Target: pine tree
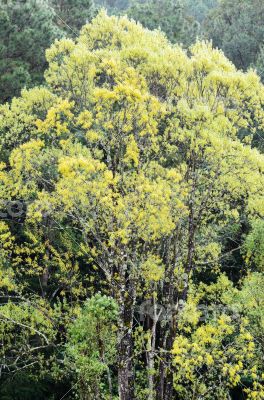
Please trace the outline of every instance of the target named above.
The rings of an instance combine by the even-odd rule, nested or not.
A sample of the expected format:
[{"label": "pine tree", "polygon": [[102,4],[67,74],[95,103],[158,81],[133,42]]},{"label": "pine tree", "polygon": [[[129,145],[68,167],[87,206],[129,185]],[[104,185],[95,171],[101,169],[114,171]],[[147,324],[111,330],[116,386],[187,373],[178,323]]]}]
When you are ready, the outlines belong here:
[{"label": "pine tree", "polygon": [[31,86],[43,82],[43,72],[46,66],[45,53],[46,48],[58,37],[62,37],[62,33],[56,24],[55,14],[48,2],[35,0],[19,1],[8,1],[0,0],[0,7],[0,101],[4,102],[20,94],[20,90],[25,86]]}]

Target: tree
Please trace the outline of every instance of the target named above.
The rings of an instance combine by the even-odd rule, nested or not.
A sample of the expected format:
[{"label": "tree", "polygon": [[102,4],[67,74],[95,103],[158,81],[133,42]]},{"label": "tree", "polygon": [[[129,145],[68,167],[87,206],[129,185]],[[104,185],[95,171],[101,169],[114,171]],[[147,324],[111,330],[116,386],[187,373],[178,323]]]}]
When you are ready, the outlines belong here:
[{"label": "tree", "polygon": [[264,10],[263,2],[261,0],[253,1],[237,1],[225,0],[220,2],[216,8],[208,15],[207,21],[205,27],[208,37],[212,39],[214,45],[222,49],[225,53],[227,57],[231,59],[238,68],[245,70],[250,66],[255,65],[263,42],[264,34],[263,22]]},{"label": "tree", "polygon": [[218,2],[218,0],[187,0],[186,3],[186,7],[188,11],[188,13],[194,17],[201,25],[209,13],[210,12],[217,6]]},{"label": "tree", "polygon": [[252,229],[246,238],[244,245],[244,249],[247,263],[254,266],[257,271],[263,272],[264,264],[264,224],[262,220],[253,221],[253,225]]},{"label": "tree", "polygon": [[96,6],[106,8],[109,13],[112,14],[116,14],[117,12],[117,16],[120,12],[127,10],[131,2],[130,0],[96,0],[95,2]]},{"label": "tree", "polygon": [[94,16],[96,11],[95,9],[93,0],[66,0],[54,1],[52,0],[52,4],[56,13],[57,20],[57,24],[69,35],[75,37],[78,33],[81,27],[87,23],[91,21]]},{"label": "tree", "polygon": [[113,387],[110,366],[114,364],[116,356],[115,350],[116,346],[116,338],[113,327],[116,322],[118,310],[114,300],[106,296],[97,294],[87,301],[76,320],[69,326],[68,333],[67,351],[69,368],[75,373],[77,372],[77,376],[80,400],[102,398],[99,394],[102,390],[103,381],[104,375],[107,376],[107,388],[106,393],[103,393],[103,398],[113,399]]},{"label": "tree", "polygon": [[9,100],[14,96],[19,96],[21,89],[25,86],[31,86],[43,82],[43,72],[46,66],[45,53],[45,49],[57,38],[62,36],[62,33],[56,25],[55,13],[49,3],[37,0],[21,1],[2,1],[0,3],[0,39],[1,43],[0,54],[0,94],[0,101],[4,102]]},{"label": "tree", "polygon": [[[149,399],[168,400],[182,394],[175,385],[173,346],[180,334],[181,305],[186,305],[191,325],[200,332],[212,328],[197,319],[193,291],[200,284],[207,286],[210,279],[216,281],[221,272],[226,251],[222,245],[226,229],[245,220],[250,224],[263,217],[263,156],[251,147],[251,133],[263,127],[263,87],[253,70],[242,74],[221,52],[205,42],[198,42],[186,52],[180,46],[172,45],[161,32],[148,30],[126,18],[109,17],[101,12],[92,22],[83,28],[78,41],[67,39],[58,40],[47,52],[49,67],[45,75],[48,88],[36,88],[22,92],[22,97],[0,108],[1,154],[1,196],[6,202],[23,198],[27,209],[22,216],[6,218],[2,238],[11,236],[8,252],[4,250],[5,263],[0,267],[13,273],[22,286],[21,290],[29,298],[33,287],[39,302],[50,304],[48,316],[55,314],[59,339],[55,337],[55,348],[67,339],[66,331],[71,320],[77,318],[70,341],[76,343],[79,332],[83,346],[83,315],[78,319],[80,304],[83,300],[101,291],[117,305],[117,325],[109,327],[107,338],[117,335],[116,350],[116,386],[121,400],[135,400],[135,378],[139,369],[145,386],[141,392]],[[244,344],[254,342],[254,338],[240,338],[240,324],[230,333],[230,321],[224,320],[224,330],[216,323],[217,342],[219,351],[231,335],[240,355]],[[88,316],[92,323],[89,333],[95,342],[94,328],[97,320],[89,310]],[[105,388],[94,385],[93,397],[103,397]],[[250,135],[241,139],[239,134],[243,127]],[[94,360],[94,354],[88,345],[86,354]],[[259,383],[250,370],[253,385]],[[219,371],[220,356],[213,372]],[[196,333],[189,341],[199,338]]]},{"label": "tree", "polygon": [[[263,294],[264,282],[263,274],[259,272],[248,272],[247,276],[241,281],[240,288],[234,288],[231,290],[227,291],[223,297],[226,304],[248,320],[248,328],[250,332],[256,340],[256,344],[257,350],[261,353],[259,360],[263,359],[264,349],[264,322],[263,318],[264,298]],[[258,365],[258,369],[260,370],[262,366]]]},{"label": "tree", "polygon": [[96,12],[93,1],[82,0],[78,2],[69,0],[69,1],[52,2],[36,0],[22,1],[17,2],[0,0],[0,33],[1,43],[0,56],[1,60],[0,65],[0,72],[1,76],[0,83],[0,98],[1,102],[9,101],[12,97],[20,95],[21,89],[39,84],[43,82],[43,74],[47,65],[45,57],[45,51],[56,38],[61,38],[67,32],[68,35],[75,36],[83,25],[91,20]]},{"label": "tree", "polygon": [[[258,273],[249,273],[246,277],[242,279],[240,288],[235,287],[226,275],[221,274],[215,283],[207,284],[202,283],[192,284],[191,295],[188,302],[182,310],[179,320],[179,333],[175,339],[172,352],[174,356],[174,383],[180,399],[188,399],[201,397],[205,399],[221,398],[229,400],[231,388],[237,388],[241,383],[240,390],[241,395],[247,394],[248,398],[263,398],[264,394],[261,375],[262,371],[261,362],[263,351],[263,320],[262,316],[263,310],[263,276]],[[192,309],[192,316],[189,315]]]},{"label": "tree", "polygon": [[194,42],[198,33],[199,25],[188,13],[187,8],[183,6],[182,1],[164,0],[148,0],[150,1],[136,2],[132,3],[127,12],[128,16],[143,24],[144,27],[151,29],[156,29],[160,28],[167,36],[171,42],[176,43],[174,42],[182,43],[187,46]]},{"label": "tree", "polygon": [[[172,352],[174,356],[174,361],[176,369],[174,376],[174,383],[180,399],[191,399],[196,398],[211,399],[215,398],[230,399],[230,388],[237,387],[244,375],[255,373],[249,367],[253,368],[252,358],[254,358],[254,343],[253,338],[246,328],[248,328],[244,321],[237,327],[229,316],[221,315],[216,321],[212,321],[196,329],[189,338],[182,335],[178,336],[174,343]],[[257,394],[263,396],[263,390]]]}]

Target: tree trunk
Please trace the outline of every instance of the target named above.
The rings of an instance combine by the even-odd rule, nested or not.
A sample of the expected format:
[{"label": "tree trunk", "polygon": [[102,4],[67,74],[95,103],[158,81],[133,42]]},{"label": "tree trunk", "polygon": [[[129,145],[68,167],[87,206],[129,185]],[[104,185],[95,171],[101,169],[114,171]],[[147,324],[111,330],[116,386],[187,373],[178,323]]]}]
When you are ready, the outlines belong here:
[{"label": "tree trunk", "polygon": [[134,393],[134,377],[132,359],[133,344],[132,337],[132,331],[130,330],[125,332],[120,339],[118,347],[118,376],[119,398],[121,400],[135,400]]},{"label": "tree trunk", "polygon": [[[135,290],[133,278],[130,276],[126,263],[124,263],[121,267],[119,272],[120,278],[118,289],[119,317],[118,344],[118,376],[119,398],[121,400],[134,400],[134,374],[132,358],[133,358],[133,328],[134,314],[135,294]],[[126,260],[124,256],[122,260]]]},{"label": "tree trunk", "polygon": [[[155,384],[154,380],[155,364],[156,338],[157,332],[156,333],[157,328],[157,324],[162,312],[162,310],[159,311],[157,306],[157,302],[156,301],[155,296],[153,296],[153,320],[151,332],[151,335],[149,339],[147,356],[148,370],[148,388],[149,392],[148,396],[148,400],[153,400],[156,398],[155,393]],[[152,290],[156,290],[156,287],[155,289]]]},{"label": "tree trunk", "polygon": [[175,275],[174,271],[176,266],[177,256],[177,244],[176,237],[171,237],[164,243],[164,264],[166,265],[164,285],[163,287],[162,294],[163,303],[166,310],[166,320],[160,328],[159,337],[159,347],[163,352],[161,357],[162,359],[160,363],[157,390],[157,400],[170,400],[174,398],[172,362],[172,356],[171,352],[177,328],[177,311],[174,306],[177,302],[178,294],[175,284]]}]

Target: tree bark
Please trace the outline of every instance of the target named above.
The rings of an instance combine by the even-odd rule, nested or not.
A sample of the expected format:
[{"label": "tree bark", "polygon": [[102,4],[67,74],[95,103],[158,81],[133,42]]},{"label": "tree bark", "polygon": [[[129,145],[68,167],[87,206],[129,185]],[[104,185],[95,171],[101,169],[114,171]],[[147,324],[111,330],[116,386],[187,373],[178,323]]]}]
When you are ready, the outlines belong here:
[{"label": "tree bark", "polygon": [[133,347],[132,332],[130,329],[127,333],[124,333],[120,339],[118,346],[118,376],[119,398],[121,400],[135,400],[134,393],[134,378],[132,358]]},{"label": "tree bark", "polygon": [[[155,365],[155,358],[156,344],[157,328],[157,324],[162,312],[162,310],[159,311],[157,306],[157,302],[156,301],[155,296],[153,296],[153,320],[151,332],[151,337],[150,335],[148,347],[149,349],[147,353],[148,375],[148,388],[149,392],[148,396],[148,400],[153,400],[156,398],[155,393],[155,381],[154,377]],[[156,288],[154,289],[152,290],[156,290]]]},{"label": "tree bark", "polygon": [[[133,277],[129,277],[127,264],[125,262],[119,270],[120,276],[120,287],[118,288],[119,318],[118,343],[118,376],[119,398],[121,400],[135,400],[134,389],[133,352],[133,328],[134,314],[135,292]],[[127,259],[124,255],[123,260]]]}]

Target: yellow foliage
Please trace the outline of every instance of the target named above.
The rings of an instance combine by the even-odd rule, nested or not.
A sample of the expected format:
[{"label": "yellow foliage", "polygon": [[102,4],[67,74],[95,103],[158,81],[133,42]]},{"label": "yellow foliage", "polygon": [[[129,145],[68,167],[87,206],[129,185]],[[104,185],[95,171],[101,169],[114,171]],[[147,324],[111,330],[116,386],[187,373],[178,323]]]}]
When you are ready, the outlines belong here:
[{"label": "yellow foliage", "polygon": [[164,266],[162,265],[162,261],[159,257],[152,255],[150,255],[145,262],[141,266],[143,278],[144,278],[146,282],[158,282],[163,278],[164,274]]}]

